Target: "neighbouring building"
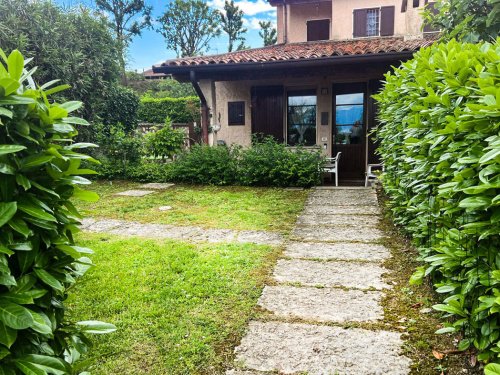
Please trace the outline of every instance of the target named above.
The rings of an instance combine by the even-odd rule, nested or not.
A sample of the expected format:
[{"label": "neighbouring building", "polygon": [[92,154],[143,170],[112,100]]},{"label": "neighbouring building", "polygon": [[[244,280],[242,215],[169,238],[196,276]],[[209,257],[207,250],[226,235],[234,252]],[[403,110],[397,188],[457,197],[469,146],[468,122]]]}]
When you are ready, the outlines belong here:
[{"label": "neighbouring building", "polygon": [[153,67],[154,72],[169,74],[181,81],[191,81],[200,96],[202,105],[202,126],[208,143],[208,125],[221,125],[216,138],[230,144],[250,145],[253,133],[271,135],[291,146],[301,145],[322,149],[325,154],[333,156],[342,151],[339,173],[340,180],[362,180],[368,163],[376,163],[375,146],[368,134],[375,125],[376,104],[370,96],[380,89],[384,74],[402,61],[409,60],[415,51],[433,43],[435,31],[423,25],[422,11],[424,6],[434,7],[434,3],[421,0],[268,0],[277,10],[278,44],[266,47],[216,55],[184,58],[169,60]]}]

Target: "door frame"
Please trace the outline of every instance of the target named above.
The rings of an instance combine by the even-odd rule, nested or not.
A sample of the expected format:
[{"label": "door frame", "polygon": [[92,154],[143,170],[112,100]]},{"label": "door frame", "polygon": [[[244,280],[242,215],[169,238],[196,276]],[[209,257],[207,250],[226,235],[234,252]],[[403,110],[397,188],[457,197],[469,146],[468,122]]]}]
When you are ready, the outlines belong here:
[{"label": "door frame", "polygon": [[[363,92],[363,133],[361,145],[361,150],[360,154],[363,160],[363,169],[360,173],[359,179],[361,180],[366,170],[368,155],[368,145],[367,134],[369,126],[369,108],[368,104],[369,86],[369,82],[365,80],[363,81],[343,81],[333,82],[332,87],[332,124],[331,135],[330,133],[332,148],[331,146],[332,157],[335,157],[338,151],[337,144],[335,141],[336,137],[337,124],[336,121],[336,96],[338,95]],[[347,155],[341,155],[340,166],[344,160],[344,163]],[[339,178],[345,180],[340,172]]]}]

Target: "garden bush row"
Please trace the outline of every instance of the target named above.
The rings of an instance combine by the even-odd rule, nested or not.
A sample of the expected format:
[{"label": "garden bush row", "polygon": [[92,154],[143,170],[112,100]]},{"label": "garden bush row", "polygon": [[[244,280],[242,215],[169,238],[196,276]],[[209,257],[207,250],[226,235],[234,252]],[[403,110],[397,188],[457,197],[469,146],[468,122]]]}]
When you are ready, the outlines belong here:
[{"label": "garden bush row", "polygon": [[439,333],[460,333],[461,340],[458,345],[459,350],[477,349],[480,360],[498,362],[500,326],[500,76],[500,39],[494,43],[464,44],[454,41],[420,50],[413,59],[387,75],[384,89],[376,98],[379,104],[381,125],[376,133],[380,143],[379,151],[385,164],[383,187],[389,197],[394,221],[412,236],[425,266],[419,268],[411,280],[416,284],[428,275],[442,298],[442,303],[434,306],[446,318]]},{"label": "garden bush row", "polygon": [[196,97],[174,98],[162,98],[142,97],[140,103],[138,114],[139,121],[145,122],[163,124],[167,118],[170,118],[173,123],[180,123],[199,122],[199,99]]},{"label": "garden bush row", "polygon": [[275,142],[271,137],[262,142],[256,143],[252,147],[244,149],[237,146],[228,147],[224,146],[211,147],[203,145],[197,145],[179,154],[174,162],[163,163],[153,160],[143,159],[132,160],[126,164],[107,158],[102,159],[103,163],[99,169],[101,177],[113,179],[122,178],[144,182],[175,182],[191,184],[228,185],[261,186],[273,186],[284,187],[288,186],[309,187],[321,182],[321,170],[324,160],[319,152],[312,152],[301,148],[291,149],[282,144]]}]

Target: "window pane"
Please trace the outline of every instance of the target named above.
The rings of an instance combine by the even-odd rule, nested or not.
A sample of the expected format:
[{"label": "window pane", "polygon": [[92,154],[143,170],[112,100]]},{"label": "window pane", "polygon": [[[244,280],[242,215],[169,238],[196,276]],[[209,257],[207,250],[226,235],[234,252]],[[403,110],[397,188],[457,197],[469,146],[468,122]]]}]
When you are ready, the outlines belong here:
[{"label": "window pane", "polygon": [[363,127],[361,123],[356,123],[351,125],[337,126],[336,129],[336,137],[335,144],[359,144],[363,143]]},{"label": "window pane", "polygon": [[353,94],[347,94],[337,95],[336,98],[336,103],[337,105],[350,104],[363,104],[364,102],[364,94],[362,93],[355,93]]},{"label": "window pane", "polygon": [[312,146],[316,144],[316,96],[305,95],[307,96],[288,96],[288,124],[287,128],[288,140],[288,145],[299,145]]},{"label": "window pane", "polygon": [[345,125],[349,124],[349,125],[357,123],[363,124],[364,105],[345,105],[343,106],[336,106],[336,125]]},{"label": "window pane", "polygon": [[316,96],[314,95],[300,96],[294,96],[290,95],[288,99],[288,102],[289,106],[313,105],[316,105]]},{"label": "window pane", "polygon": [[369,9],[367,12],[367,36],[378,36],[379,32],[379,9]]}]

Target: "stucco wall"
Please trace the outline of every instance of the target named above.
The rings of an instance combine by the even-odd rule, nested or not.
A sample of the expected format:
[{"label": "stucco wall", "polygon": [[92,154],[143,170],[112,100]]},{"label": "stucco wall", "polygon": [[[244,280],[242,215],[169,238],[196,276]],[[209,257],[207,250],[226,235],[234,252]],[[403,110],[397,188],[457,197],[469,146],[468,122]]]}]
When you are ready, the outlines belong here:
[{"label": "stucco wall", "polygon": [[[420,0],[421,8],[413,8],[413,0],[408,0],[407,12],[401,12],[401,0],[333,0],[330,2],[319,1],[306,4],[294,4],[288,5],[288,20],[287,24],[288,42],[303,42],[307,40],[307,20],[331,19],[331,35],[330,39],[335,40],[353,39],[353,12],[355,9],[372,8],[378,8],[384,6],[395,6],[395,15],[394,36],[403,36],[409,39],[422,37],[421,26],[422,28],[422,18],[420,14],[424,5],[424,0]],[[277,8],[277,21],[278,43],[284,42],[284,7],[280,4]]]},{"label": "stucco wall", "polygon": [[314,20],[331,19],[332,13],[332,2],[316,2],[309,4],[294,4],[289,6],[288,42],[300,42],[307,41],[307,21]]},{"label": "stucco wall", "polygon": [[343,0],[333,0],[332,17],[334,20],[332,28],[332,39],[353,39],[353,12],[355,9],[374,8],[378,8],[384,6],[388,6],[395,5],[394,36],[403,36],[406,32],[406,20],[405,13],[401,13],[401,1],[389,0],[365,0],[361,1]]},{"label": "stucco wall", "polygon": [[[317,146],[323,147],[323,143],[328,145],[324,151],[329,154],[331,143],[331,104],[332,100],[331,93],[331,80],[327,77],[319,77],[317,78],[306,78],[298,79],[290,78],[282,80],[248,81],[223,81],[215,83],[216,97],[216,106],[212,107],[213,113],[213,121],[219,121],[220,117],[221,130],[217,134],[217,140],[223,140],[228,144],[238,144],[246,147],[251,144],[251,89],[253,86],[284,85],[286,90],[307,89],[316,89],[317,93],[317,128],[316,140]],[[228,126],[228,113],[227,105],[228,101],[245,101],[245,125],[239,126]],[[321,112],[328,112],[328,125],[321,125]],[[321,88],[327,89],[327,94],[321,94]],[[203,89],[210,86],[206,85],[201,88]]]}]

